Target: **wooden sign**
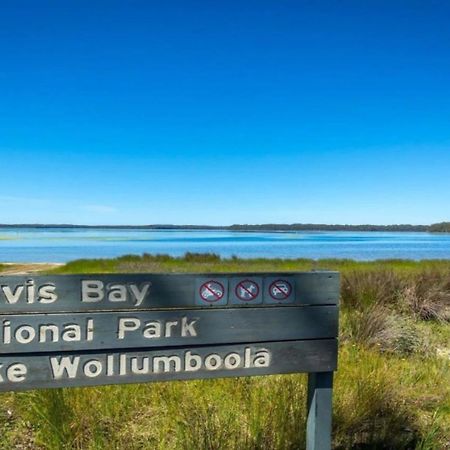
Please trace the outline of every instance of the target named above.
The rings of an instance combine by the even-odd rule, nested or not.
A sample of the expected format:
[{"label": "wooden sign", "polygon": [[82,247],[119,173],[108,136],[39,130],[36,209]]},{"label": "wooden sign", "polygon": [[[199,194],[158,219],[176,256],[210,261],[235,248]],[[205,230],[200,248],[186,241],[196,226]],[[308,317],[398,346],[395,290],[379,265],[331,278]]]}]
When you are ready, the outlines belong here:
[{"label": "wooden sign", "polygon": [[[38,388],[84,386],[190,379],[262,375],[306,372],[310,374],[308,434],[308,450],[328,449],[330,441],[332,372],[337,369],[337,355],[339,276],[337,272],[310,272],[302,273],[169,274],[59,275],[53,276],[0,276],[0,391],[16,391]],[[315,418],[319,412],[326,419],[318,432]]]}]

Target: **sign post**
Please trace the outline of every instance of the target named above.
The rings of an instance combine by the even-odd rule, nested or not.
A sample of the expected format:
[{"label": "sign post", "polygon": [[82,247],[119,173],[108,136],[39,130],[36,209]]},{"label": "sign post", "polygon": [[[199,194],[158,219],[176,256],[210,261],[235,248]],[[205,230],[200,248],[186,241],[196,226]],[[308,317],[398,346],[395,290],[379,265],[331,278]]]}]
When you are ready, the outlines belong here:
[{"label": "sign post", "polygon": [[307,417],[306,450],[327,450],[331,448],[332,403],[333,372],[316,372],[308,374],[307,409]]},{"label": "sign post", "polygon": [[339,274],[335,272],[301,272],[296,273],[172,274],[118,274],[110,275],[0,276],[0,391],[20,391],[28,389],[83,386],[293,373],[308,372],[307,450],[328,450],[331,446],[332,378],[337,367]]}]

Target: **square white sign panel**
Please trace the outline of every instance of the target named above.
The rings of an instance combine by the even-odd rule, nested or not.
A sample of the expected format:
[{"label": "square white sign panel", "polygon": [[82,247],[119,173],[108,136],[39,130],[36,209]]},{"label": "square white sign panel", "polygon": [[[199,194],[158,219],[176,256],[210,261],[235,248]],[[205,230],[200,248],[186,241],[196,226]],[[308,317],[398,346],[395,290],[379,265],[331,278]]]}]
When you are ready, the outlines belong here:
[{"label": "square white sign panel", "polygon": [[195,304],[203,306],[211,306],[211,307],[227,305],[228,301],[228,278],[224,277],[215,277],[207,278],[205,277],[196,279],[195,288]]},{"label": "square white sign panel", "polygon": [[235,277],[231,278],[229,286],[230,291],[229,296],[232,305],[251,306],[257,304],[262,304],[263,300],[263,281],[262,277],[254,277],[252,276],[248,277],[245,276],[241,277]]},{"label": "square white sign panel", "polygon": [[280,275],[279,277],[270,277],[264,278],[264,293],[263,295],[265,304],[276,304],[280,305],[287,304],[293,304],[295,301],[295,278],[293,277]]}]

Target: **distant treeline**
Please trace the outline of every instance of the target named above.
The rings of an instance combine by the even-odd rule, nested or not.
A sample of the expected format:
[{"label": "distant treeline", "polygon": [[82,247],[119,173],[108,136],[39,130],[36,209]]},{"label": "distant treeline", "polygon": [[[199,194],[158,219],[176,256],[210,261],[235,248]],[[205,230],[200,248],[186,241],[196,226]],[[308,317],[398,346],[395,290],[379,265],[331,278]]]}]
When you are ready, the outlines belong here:
[{"label": "distant treeline", "polygon": [[391,225],[372,225],[368,224],[362,225],[318,224],[290,224],[286,225],[280,224],[263,224],[261,225],[233,225],[227,228],[232,230],[241,231],[404,231],[422,231],[420,232],[428,231],[430,227],[425,225],[411,225],[407,224]]},{"label": "distant treeline", "polygon": [[143,225],[84,225],[62,224],[0,224],[1,228],[65,228],[90,229],[127,229],[160,230],[215,230],[246,231],[250,232],[263,231],[286,232],[293,231],[382,231],[405,232],[441,232],[450,233],[450,222],[443,222],[430,225],[413,225],[407,224],[385,225],[353,225],[331,224],[262,224],[258,225],[238,224],[227,226],[195,225],[181,225],[165,224]]},{"label": "distant treeline", "polygon": [[442,223],[437,223],[430,226],[428,231],[433,232],[439,232],[450,233],[450,222],[440,222]]}]

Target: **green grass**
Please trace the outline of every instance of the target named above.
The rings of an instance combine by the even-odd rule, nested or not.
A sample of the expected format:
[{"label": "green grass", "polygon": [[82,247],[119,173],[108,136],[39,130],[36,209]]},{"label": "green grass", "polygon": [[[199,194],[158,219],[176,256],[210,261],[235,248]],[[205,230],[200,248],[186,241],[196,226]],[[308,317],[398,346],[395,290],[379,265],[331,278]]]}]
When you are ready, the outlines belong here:
[{"label": "green grass", "polygon": [[419,273],[433,270],[450,272],[450,260],[427,260],[423,261],[403,260],[382,260],[363,262],[345,259],[322,259],[318,260],[304,259],[242,259],[234,257],[224,259],[214,254],[202,254],[188,253],[184,256],[176,258],[165,255],[156,255],[144,254],[143,256],[127,255],[114,259],[82,259],[71,262],[57,269],[52,273],[103,273],[126,272],[220,272],[247,271],[273,271],[330,270],[338,270],[342,272],[376,270],[393,270],[399,273]]},{"label": "green grass", "polygon": [[[339,270],[342,274],[342,304],[339,367],[335,382],[333,444],[335,449],[443,450],[450,445],[450,261],[382,261],[362,263],[346,260],[243,260],[235,258],[222,260],[218,256],[189,254],[182,258],[146,255],[142,257],[128,256],[112,260],[79,260],[56,269],[54,273],[287,271],[321,269]],[[208,449],[213,450],[304,449],[305,395],[305,375],[290,375],[247,378],[35,391],[3,395],[0,410],[1,448],[88,449]]]}]

